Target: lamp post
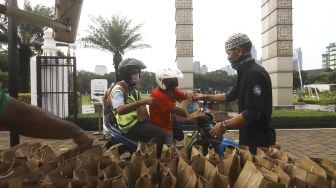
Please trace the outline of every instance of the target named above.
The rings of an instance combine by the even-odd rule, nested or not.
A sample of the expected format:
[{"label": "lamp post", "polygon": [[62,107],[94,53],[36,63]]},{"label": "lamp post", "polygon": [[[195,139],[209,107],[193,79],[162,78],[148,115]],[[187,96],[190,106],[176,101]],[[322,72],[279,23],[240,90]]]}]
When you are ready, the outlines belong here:
[{"label": "lamp post", "polygon": [[[8,17],[8,52],[9,72],[9,92],[10,96],[14,98],[18,98],[18,81],[17,77],[18,73],[18,61],[17,56],[18,58],[17,45],[17,27],[15,19],[11,17]],[[10,135],[10,145],[13,146],[19,144],[20,141],[19,134],[11,130]],[[8,2],[8,6],[13,7],[17,7],[17,0],[9,0]]]}]

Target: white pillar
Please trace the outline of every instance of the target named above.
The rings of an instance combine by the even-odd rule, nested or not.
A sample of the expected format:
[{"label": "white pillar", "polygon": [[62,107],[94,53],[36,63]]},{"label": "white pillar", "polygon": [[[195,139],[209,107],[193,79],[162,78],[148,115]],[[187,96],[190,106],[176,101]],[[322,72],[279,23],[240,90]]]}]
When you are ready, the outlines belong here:
[{"label": "white pillar", "polygon": [[[58,66],[42,66],[40,71],[42,72],[41,76],[42,92],[58,92],[62,91],[64,92],[68,92],[68,67]],[[68,116],[68,94],[47,94],[42,96],[42,107],[51,112],[57,116],[63,118]],[[43,52],[43,56],[56,56],[58,50],[56,46],[56,43],[52,36],[52,29],[47,29],[44,33],[44,45],[42,46]],[[36,56],[31,58],[30,69],[31,67],[31,104],[37,105],[37,85],[36,62]],[[54,60],[50,60],[46,63],[49,65],[54,65],[57,63],[60,65],[68,63],[65,61],[61,62],[57,62]]]}]

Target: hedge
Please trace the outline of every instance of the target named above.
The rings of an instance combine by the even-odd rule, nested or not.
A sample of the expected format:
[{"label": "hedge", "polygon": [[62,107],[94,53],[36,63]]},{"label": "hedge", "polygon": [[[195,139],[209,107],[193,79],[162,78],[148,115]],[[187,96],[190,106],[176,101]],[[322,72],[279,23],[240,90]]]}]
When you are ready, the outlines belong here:
[{"label": "hedge", "polygon": [[18,93],[18,100],[25,103],[30,104],[31,104],[31,94],[29,93]]},{"label": "hedge", "polygon": [[[278,124],[285,123],[289,123],[294,124],[291,126],[295,126],[296,122],[298,126],[302,127],[301,125],[305,123],[327,123],[325,122],[335,123],[336,121],[336,113],[332,112],[327,112],[308,110],[273,110],[272,119],[272,123]],[[75,123],[85,130],[91,131],[95,131],[98,130],[98,114],[79,114],[78,117],[77,121]],[[69,120],[73,121],[73,119],[69,118]],[[224,112],[222,115],[226,115]],[[214,113],[218,113],[220,112],[216,112]],[[102,120],[101,118],[101,122],[102,124]]]},{"label": "hedge", "polygon": [[272,122],[275,123],[299,123],[308,122],[310,123],[315,122],[336,122],[336,113],[334,112],[326,112],[310,110],[273,110],[272,118]]},{"label": "hedge", "polygon": [[[98,121],[99,114],[97,113],[94,113],[90,114],[78,114],[77,117],[77,121],[74,121],[74,120],[73,116],[72,116],[66,119],[73,122],[80,126],[81,128],[87,131],[96,131],[100,128],[98,127],[99,123],[99,119]],[[102,122],[102,117],[101,119],[101,124]]]}]

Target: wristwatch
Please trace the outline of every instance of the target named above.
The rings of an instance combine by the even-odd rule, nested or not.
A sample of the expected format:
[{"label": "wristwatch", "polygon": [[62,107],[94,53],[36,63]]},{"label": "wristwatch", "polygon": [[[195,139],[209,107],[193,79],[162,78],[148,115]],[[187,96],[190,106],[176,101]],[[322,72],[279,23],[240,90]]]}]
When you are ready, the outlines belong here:
[{"label": "wristwatch", "polygon": [[225,120],[221,122],[221,126],[223,130],[224,129],[226,131],[230,128],[226,125]]}]

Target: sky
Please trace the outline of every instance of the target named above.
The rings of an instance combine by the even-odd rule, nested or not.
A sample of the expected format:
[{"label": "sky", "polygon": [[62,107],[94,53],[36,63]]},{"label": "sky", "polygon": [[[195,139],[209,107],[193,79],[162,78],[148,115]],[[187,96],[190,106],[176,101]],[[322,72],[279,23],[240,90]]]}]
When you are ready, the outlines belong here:
[{"label": "sky", "polygon": [[[112,15],[117,15],[124,16],[132,20],[134,24],[144,24],[141,30],[143,38],[143,43],[151,45],[151,48],[128,51],[125,53],[124,58],[131,57],[140,59],[148,66],[147,71],[154,71],[163,66],[176,65],[175,38],[175,0],[95,0],[84,0],[78,31],[78,38],[87,35],[87,30],[90,23],[89,16],[102,16],[109,19]],[[257,49],[257,57],[261,58],[261,0],[237,0],[233,1],[223,0],[193,0],[193,19],[194,23],[193,27],[194,37],[194,61],[200,61],[201,65],[206,64],[210,71],[217,70],[229,64],[224,47],[225,40],[233,33],[241,32],[248,35]],[[301,48],[303,59],[303,70],[321,68],[322,64],[321,55],[325,51],[326,47],[329,43],[336,42],[336,25],[334,11],[336,4],[336,0],[321,0],[317,2],[308,0],[293,0],[293,48]],[[77,59],[77,66],[79,70],[93,71],[96,65],[106,65],[109,72],[114,70],[112,64],[113,55],[105,51],[94,49],[84,48],[77,44],[75,52]],[[48,6],[53,6],[54,1],[36,0],[31,0],[32,4],[42,4]],[[23,5],[23,0],[18,0],[19,7]]]}]

